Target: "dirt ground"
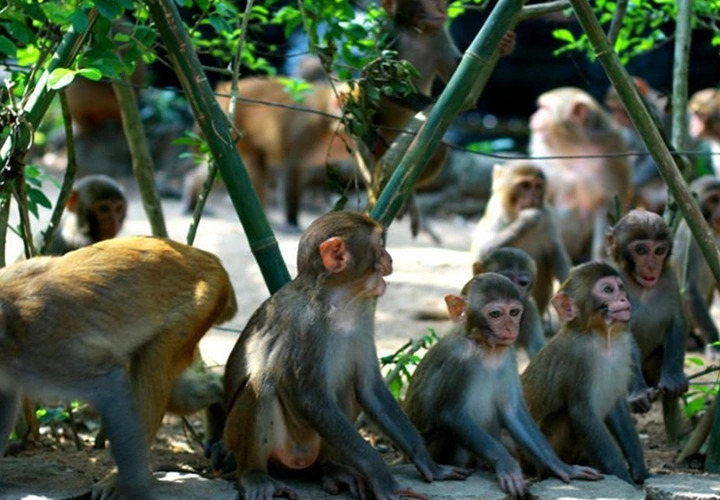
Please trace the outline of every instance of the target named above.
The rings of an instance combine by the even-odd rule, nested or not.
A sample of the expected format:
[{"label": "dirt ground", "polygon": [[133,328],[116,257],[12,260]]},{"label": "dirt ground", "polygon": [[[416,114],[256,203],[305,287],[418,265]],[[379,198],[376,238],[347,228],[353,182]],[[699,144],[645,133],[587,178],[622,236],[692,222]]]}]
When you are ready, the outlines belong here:
[{"label": "dirt ground", "polygon": [[[387,246],[394,260],[394,272],[388,279],[389,287],[377,307],[376,334],[379,356],[394,353],[409,340],[421,337],[431,329],[442,335],[450,324],[443,320],[424,321],[416,318],[417,313],[442,310],[442,297],[448,293],[456,293],[470,276],[471,263],[468,251],[473,223],[458,219],[431,219],[430,223],[444,241],[441,245],[433,244],[427,236],[411,237],[407,220],[396,221],[389,230]],[[233,207],[225,194],[219,191],[209,200],[213,215],[202,219],[195,245],[219,255],[230,273],[239,302],[239,313],[232,321],[208,333],[200,345],[204,359],[215,370],[220,371],[241,329],[251,314],[268,295]],[[41,440],[34,448],[20,452],[19,456],[48,457],[48,460],[60,461],[70,469],[90,474],[97,480],[113,465],[107,451],[92,449],[93,434],[98,429],[94,415],[81,410],[75,418],[80,422],[81,451],[75,451],[68,425],[59,425],[54,429],[44,428]],[[153,447],[152,462],[157,469],[184,469],[209,474],[209,466],[198,443],[177,417],[168,416]],[[665,443],[658,403],[650,413],[636,418],[648,465],[652,473],[698,472],[699,461],[680,467],[673,464],[677,449]],[[184,242],[190,218],[182,214],[178,201],[164,200],[164,213],[171,237]],[[131,204],[123,235],[148,234],[149,228],[136,193],[129,187]],[[295,251],[300,234],[276,231],[279,247],[293,277],[295,273]],[[389,461],[396,460],[397,454],[389,443],[370,432],[368,438],[379,443]],[[19,240],[8,241],[8,255],[20,254]],[[302,213],[301,224],[307,225],[320,211]],[[275,227],[280,223],[279,212],[272,210],[268,216]],[[189,420],[195,429],[202,432],[202,422],[198,417]],[[690,373],[698,368],[688,368]]]}]

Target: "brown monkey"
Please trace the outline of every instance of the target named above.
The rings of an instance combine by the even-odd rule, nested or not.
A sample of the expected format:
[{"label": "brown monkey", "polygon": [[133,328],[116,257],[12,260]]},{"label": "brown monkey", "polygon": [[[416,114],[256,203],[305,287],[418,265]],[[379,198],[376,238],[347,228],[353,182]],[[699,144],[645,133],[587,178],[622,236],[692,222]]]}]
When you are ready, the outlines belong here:
[{"label": "brown monkey", "polygon": [[[674,239],[674,245],[675,251],[672,256],[672,265],[675,270],[684,291],[682,298],[685,310],[693,332],[697,337],[702,345],[708,345],[719,340],[718,331],[709,311],[716,290],[718,286],[712,273],[704,257],[685,220],[683,220]],[[707,175],[694,180],[690,185],[691,191],[697,195],[700,209],[706,221],[714,234],[716,245],[720,246],[720,179]],[[716,356],[717,347],[710,352]]]},{"label": "brown monkey", "polygon": [[521,249],[508,247],[504,247],[489,251],[481,261],[473,263],[473,274],[477,275],[487,272],[492,272],[500,274],[511,280],[519,291],[523,307],[523,312],[519,328],[518,344],[524,348],[530,357],[534,356],[544,344],[544,337],[541,317],[536,303],[531,293],[537,274],[536,265],[532,258]]},{"label": "brown monkey", "polygon": [[546,467],[565,482],[573,478],[598,479],[602,476],[592,468],[567,465],[558,458],[528,413],[523,398],[513,346],[518,337],[523,309],[523,298],[516,285],[503,276],[495,273],[485,273],[474,277],[463,289],[462,296],[448,295],[446,300],[450,317],[458,325],[438,342],[423,358],[412,377],[405,400],[406,412],[424,438],[433,457],[438,461],[451,462],[464,467],[474,466],[478,457],[493,467],[503,490],[515,496],[525,493],[525,482],[520,465],[500,441],[500,431],[505,428],[516,443],[542,467]]},{"label": "brown monkey", "polygon": [[[319,113],[313,113],[238,100],[234,112],[234,126],[242,134],[237,143],[237,147],[245,163],[260,200],[264,205],[267,201],[266,189],[273,178],[271,168],[278,168],[284,192],[286,224],[298,227],[298,216],[302,185],[303,168],[323,165],[327,162],[351,159],[348,149],[353,143],[339,126],[340,109],[338,99],[329,83],[316,82],[312,86],[312,91],[303,94],[303,103],[296,102],[279,78],[249,77],[238,80],[238,95],[242,98],[310,109]],[[222,82],[216,87],[217,101],[224,110],[228,110],[231,82]],[[193,195],[187,201],[195,200]]]},{"label": "brown monkey", "polygon": [[560,330],[530,362],[521,379],[528,408],[560,458],[568,462],[584,461],[604,473],[615,475],[628,482],[643,482],[648,476],[639,439],[631,418],[627,400],[627,390],[631,377],[632,353],[632,336],[628,329],[631,307],[622,278],[616,269],[606,263],[590,262],[575,267],[552,300],[562,324]]},{"label": "brown monkey", "polygon": [[[688,104],[690,113],[689,132],[691,136],[708,141],[712,151],[716,153],[720,151],[720,89],[716,88],[709,88],[695,92],[691,97]],[[714,175],[720,174],[720,156],[712,156],[711,161]]]},{"label": "brown monkey", "polygon": [[387,287],[383,277],[392,272],[392,259],[383,246],[384,234],[382,226],[368,217],[356,212],[331,212],[318,218],[307,228],[299,243],[297,260],[298,276],[274,294],[253,314],[230,355],[225,372],[226,407],[228,412],[224,440],[236,459],[240,487],[246,498],[269,499],[274,495],[294,495],[294,491],[267,473],[270,466],[279,471],[307,468],[315,464],[320,465],[325,490],[336,493],[342,485],[361,498],[395,499],[409,493],[400,488],[378,453],[360,437],[352,424],[361,409],[378,424],[412,460],[425,480],[465,478],[469,471],[439,466],[432,460],[420,437],[383,383],[373,339],[375,302]]},{"label": "brown monkey", "polygon": [[688,381],[683,371],[685,348],[688,329],[679,292],[678,280],[670,264],[672,245],[671,232],[662,217],[655,213],[643,210],[632,210],[618,221],[616,225],[609,229],[607,237],[607,250],[621,270],[635,313],[629,325],[638,347],[638,368],[632,386],[631,403],[636,411],[645,411],[649,409],[654,390],[648,389],[645,382],[663,394],[663,407],[666,429],[671,440],[679,430],[680,417],[676,399],[688,390]]},{"label": "brown monkey", "polygon": [[553,277],[561,281],[566,278],[570,267],[570,261],[558,229],[554,213],[545,203],[546,179],[541,169],[531,161],[517,160],[504,165],[496,165],[493,170],[492,192],[485,211],[473,234],[471,249],[472,259],[481,260],[493,249],[508,246],[522,249],[535,261],[537,268],[537,278],[536,285],[533,289],[533,296],[541,313],[545,311],[552,293],[552,283]]},{"label": "brown monkey", "polygon": [[118,474],[96,484],[94,498],[152,498],[147,458],[148,442],[153,439],[169,402],[173,385],[191,361],[198,341],[212,325],[230,319],[236,312],[235,296],[228,275],[218,259],[209,253],[165,239],[146,237],[107,240],[58,257],[36,257],[0,270],[0,314],[2,321],[0,372],[0,457],[4,450],[17,411],[20,391],[31,394],[47,390],[69,397],[87,400],[99,411],[108,430],[112,455],[118,466]]},{"label": "brown monkey", "polygon": [[[538,108],[530,118],[531,139],[530,150],[547,176],[550,201],[556,209],[561,235],[571,259],[575,262],[603,256],[604,239],[609,214],[613,213],[613,198],[617,196],[622,210],[627,210],[632,197],[631,172],[628,160],[625,156],[602,157],[608,153],[622,153],[628,150],[621,133],[608,114],[589,94],[579,88],[563,87],[542,94],[538,100]],[[595,158],[542,158],[561,156],[588,156],[599,155]]]},{"label": "brown monkey", "polygon": [[86,176],[78,180],[74,185],[66,206],[66,211],[50,245],[45,253],[49,255],[62,255],[70,251],[104,240],[116,237],[122,228],[127,209],[127,201],[122,188],[114,179],[106,175],[98,174]]}]

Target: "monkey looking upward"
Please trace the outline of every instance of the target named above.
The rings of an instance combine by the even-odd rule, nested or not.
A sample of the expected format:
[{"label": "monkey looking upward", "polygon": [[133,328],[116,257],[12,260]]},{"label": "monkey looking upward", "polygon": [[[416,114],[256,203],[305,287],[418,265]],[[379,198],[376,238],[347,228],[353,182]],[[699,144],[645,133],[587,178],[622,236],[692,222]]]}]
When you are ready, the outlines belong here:
[{"label": "monkey looking upward", "polygon": [[568,462],[585,462],[605,473],[614,475],[630,483],[642,483],[648,476],[640,442],[631,418],[627,400],[627,389],[631,378],[632,360],[632,337],[628,329],[632,309],[620,273],[610,265],[598,262],[589,262],[574,268],[552,300],[562,324],[560,330],[530,362],[521,378],[528,409],[560,458]]},{"label": "monkey looking upward", "polygon": [[227,362],[225,376],[226,420],[225,443],[236,459],[239,486],[246,498],[265,499],[280,495],[295,496],[294,491],[268,473],[270,469],[281,472],[319,466],[324,488],[332,494],[347,486],[354,497],[392,499],[415,494],[401,489],[380,456],[357,432],[353,423],[361,409],[408,455],[426,482],[438,479],[464,479],[470,471],[439,466],[432,460],[420,437],[383,382],[374,342],[374,317],[376,300],[386,289],[384,277],[392,273],[392,259],[384,247],[384,230],[380,224],[366,216],[356,212],[331,212],[318,218],[307,228],[299,243],[297,258],[298,276],[279,290],[255,311],[239,338]]},{"label": "monkey looking upward", "polygon": [[621,156],[608,156],[609,153],[621,153],[629,151],[620,131],[594,98],[579,88],[563,87],[542,94],[538,100],[538,108],[530,118],[529,123],[531,131],[530,152],[533,157],[548,157],[537,160],[547,177],[550,203],[555,207],[562,239],[573,262],[581,262],[591,258],[601,258],[604,251],[604,238],[608,223],[608,214],[612,214],[613,198],[618,197],[622,211],[628,210],[632,195],[631,170],[628,158]]},{"label": "monkey looking upward", "polygon": [[669,440],[677,439],[681,424],[677,398],[688,390],[688,381],[683,371],[688,327],[680,297],[677,277],[669,264],[672,247],[671,233],[663,218],[657,214],[643,210],[632,210],[618,221],[609,231],[607,237],[608,253],[620,268],[635,312],[629,326],[639,350],[639,364],[642,374],[637,369],[632,389],[631,402],[637,411],[649,410],[652,392],[644,383],[661,391],[665,426]]},{"label": "monkey looking upward", "polygon": [[[701,344],[707,346],[719,340],[717,327],[710,313],[710,307],[718,285],[700,249],[685,220],[683,220],[674,239],[674,251],[671,257],[673,266],[684,290],[682,297],[684,308],[694,333]],[[709,175],[695,179],[690,185],[691,191],[697,195],[700,209],[714,236],[716,245],[720,246],[720,179]],[[709,351],[712,356],[717,357],[720,348],[716,346]]]},{"label": "monkey looking upward", "polygon": [[530,455],[539,466],[547,468],[565,482],[573,478],[598,479],[602,476],[592,468],[567,465],[558,458],[526,410],[512,346],[518,337],[520,320],[523,313],[522,298],[518,289],[508,278],[495,273],[483,273],[475,277],[464,286],[462,296],[450,295],[446,297],[450,317],[458,325],[437,343],[423,358],[412,377],[405,400],[406,411],[425,439],[435,460],[452,462],[460,466],[473,466],[479,458],[493,467],[503,490],[515,496],[525,492],[525,482],[519,463],[500,441],[500,430],[506,428],[517,445]]},{"label": "monkey looking upward", "polygon": [[570,267],[570,260],[559,233],[553,211],[545,204],[546,186],[546,177],[537,165],[527,160],[517,160],[504,165],[496,165],[493,170],[492,192],[485,213],[474,230],[471,247],[471,258],[481,262],[490,251],[505,246],[518,248],[525,251],[534,261],[537,267],[537,280],[532,292],[540,313],[544,312],[552,294],[552,279],[556,278],[561,281],[566,278]]},{"label": "monkey looking upward", "polygon": [[76,181],[67,203],[65,213],[51,243],[46,251],[46,255],[62,255],[70,251],[104,240],[116,237],[122,228],[127,209],[127,201],[122,188],[114,179],[106,175],[96,174],[86,176]]},{"label": "monkey looking upward", "polygon": [[542,320],[536,303],[531,293],[537,273],[534,261],[522,249],[507,247],[491,250],[481,261],[473,263],[473,274],[478,275],[484,272],[492,272],[500,274],[511,280],[519,291],[523,307],[523,311],[519,329],[518,344],[526,350],[529,357],[534,356],[544,344],[544,338]]}]

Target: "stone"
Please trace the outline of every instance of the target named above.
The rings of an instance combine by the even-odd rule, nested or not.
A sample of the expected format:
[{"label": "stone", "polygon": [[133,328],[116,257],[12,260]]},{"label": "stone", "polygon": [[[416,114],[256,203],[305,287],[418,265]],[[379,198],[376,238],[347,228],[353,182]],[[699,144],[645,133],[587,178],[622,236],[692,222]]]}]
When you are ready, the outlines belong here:
[{"label": "stone", "polygon": [[650,478],[645,482],[645,486],[648,500],[701,500],[720,499],[720,476],[716,475],[698,475],[674,474],[672,475],[663,475]]},{"label": "stone", "polygon": [[576,480],[569,483],[565,483],[555,478],[548,479],[535,483],[529,488],[530,498],[537,500],[576,500],[589,499],[616,500],[644,500],[646,495],[643,489],[635,487],[619,479],[615,476],[606,475],[601,481],[586,481]]}]

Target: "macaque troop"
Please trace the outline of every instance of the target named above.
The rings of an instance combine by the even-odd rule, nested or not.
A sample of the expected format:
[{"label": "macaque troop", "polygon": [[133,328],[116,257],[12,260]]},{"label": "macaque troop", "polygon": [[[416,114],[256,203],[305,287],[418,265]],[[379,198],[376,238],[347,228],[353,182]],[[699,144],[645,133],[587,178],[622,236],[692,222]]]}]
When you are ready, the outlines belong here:
[{"label": "macaque troop", "polygon": [[[479,470],[489,472],[497,487],[511,497],[523,497],[532,483],[552,476],[564,482],[599,481],[609,475],[639,487],[651,476],[634,414],[661,410],[668,444],[674,446],[687,430],[680,404],[690,385],[684,359],[688,349],[703,349],[714,359],[720,357],[720,331],[711,310],[718,285],[686,220],[673,227],[661,214],[669,209],[666,185],[613,87],[600,102],[583,89],[567,86],[543,92],[528,120],[528,155],[509,155],[492,167],[491,195],[468,233],[467,274],[462,283],[444,283],[447,327],[410,368],[398,398],[383,379],[375,336],[376,309],[393,277],[393,258],[385,245],[389,229],[360,210],[339,209],[316,216],[303,230],[297,246],[296,276],[260,304],[239,309],[251,313],[228,350],[222,382],[208,383],[192,369],[204,334],[236,316],[245,284],[237,287],[217,255],[165,238],[146,236],[119,237],[129,205],[120,183],[104,175],[86,175],[73,186],[63,219],[44,254],[0,268],[0,456],[13,453],[10,443],[19,414],[45,394],[88,403],[101,417],[100,443],[108,442],[115,469],[92,486],[92,500],[152,500],[156,497],[149,453],[166,413],[213,412],[205,430],[209,468],[235,484],[242,500],[299,499],[298,479],[313,481],[329,494],[345,492],[361,500],[427,499],[397,476],[369,434],[381,434],[422,482],[463,481]],[[232,134],[261,203],[267,205],[271,188],[281,185],[285,225],[298,229],[304,169],[350,158],[359,138],[373,161],[379,159],[417,112],[430,106],[434,78],[448,82],[461,57],[447,29],[448,0],[379,0],[391,20],[394,49],[417,69],[416,94],[404,100],[382,97],[368,137],[350,138],[335,118],[342,115],[337,87],[320,77],[312,81],[301,105],[316,114],[288,109],[297,104],[281,78],[250,76],[239,79]],[[105,87],[79,80],[67,90],[79,133],[93,130],[99,120],[117,119],[117,103]],[[720,90],[704,89],[689,100],[689,135],[720,150]],[[692,172],[688,186],[720,249],[720,160],[714,159],[708,172]],[[636,78],[637,90],[659,116],[666,101],[642,79]],[[447,159],[447,146],[429,154],[426,178],[435,177]],[[227,110],[233,90],[228,81],[216,85],[217,101]],[[107,101],[96,107],[82,96],[86,90],[103,91]],[[516,34],[508,32],[499,51],[512,53]],[[199,181],[182,203],[191,208],[199,193]],[[277,103],[269,108],[252,100]]]}]

